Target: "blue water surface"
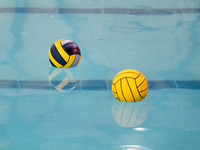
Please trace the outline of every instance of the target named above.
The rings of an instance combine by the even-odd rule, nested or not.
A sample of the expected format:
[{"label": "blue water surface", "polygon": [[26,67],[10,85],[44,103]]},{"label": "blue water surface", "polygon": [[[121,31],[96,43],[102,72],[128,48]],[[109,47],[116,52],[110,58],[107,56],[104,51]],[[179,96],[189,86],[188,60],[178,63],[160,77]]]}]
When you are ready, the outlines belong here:
[{"label": "blue water surface", "polygon": [[[199,150],[200,118],[200,68],[200,45],[200,0],[194,0],[190,1],[172,0],[166,2],[156,1],[108,1],[88,0],[83,2],[79,0],[56,0],[12,0],[8,1],[0,0],[0,53],[0,149],[7,150],[25,150],[29,149],[50,150],[78,150],[168,150],[189,150]],[[149,82],[149,91],[147,96],[143,101],[135,103],[125,103],[116,100],[112,94],[111,87],[112,80],[117,73],[125,69],[135,69],[143,73]],[[77,43],[81,51],[81,61],[77,67],[68,69],[57,69],[51,66],[48,56],[49,49],[53,43],[60,39],[69,39]]]}]

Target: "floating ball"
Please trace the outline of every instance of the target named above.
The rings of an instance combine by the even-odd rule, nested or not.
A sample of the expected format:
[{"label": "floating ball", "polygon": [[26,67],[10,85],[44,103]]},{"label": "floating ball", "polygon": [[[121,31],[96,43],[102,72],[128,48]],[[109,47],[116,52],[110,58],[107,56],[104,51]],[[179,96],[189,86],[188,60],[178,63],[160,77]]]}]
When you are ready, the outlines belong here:
[{"label": "floating ball", "polygon": [[74,42],[70,40],[62,39],[57,41],[50,47],[49,52],[49,60],[52,65],[53,66],[59,68],[68,68],[77,66],[79,63],[81,58],[81,54],[80,50],[78,46],[75,42]]},{"label": "floating ball", "polygon": [[127,69],[118,73],[114,78],[112,82],[112,92],[115,98],[120,101],[127,102],[136,102],[140,101],[144,99],[148,92],[148,83],[144,75],[140,72],[136,70],[131,69]]}]

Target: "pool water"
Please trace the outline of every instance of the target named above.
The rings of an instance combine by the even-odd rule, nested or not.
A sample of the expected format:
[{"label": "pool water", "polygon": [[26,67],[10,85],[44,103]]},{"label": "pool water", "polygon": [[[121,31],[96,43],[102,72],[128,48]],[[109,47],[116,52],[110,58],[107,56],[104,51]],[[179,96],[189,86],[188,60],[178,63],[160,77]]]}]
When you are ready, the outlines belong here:
[{"label": "pool water", "polygon": [[[39,0],[0,0],[0,35],[1,39],[0,44],[0,137],[0,150],[23,150],[27,149],[52,150],[56,149],[63,150],[96,150],[179,150],[199,150],[200,130],[200,77],[199,60],[200,52],[200,0],[187,1],[173,0],[166,2],[150,1],[101,1],[89,0],[85,1],[75,0],[71,1]],[[149,82],[149,93],[142,102],[128,103],[117,101],[112,94],[111,87],[112,80],[117,73],[125,69],[135,69],[143,73]],[[49,61],[48,52],[52,44],[59,39],[68,39],[76,42],[81,51],[81,61],[77,67],[66,69],[52,67]]]}]

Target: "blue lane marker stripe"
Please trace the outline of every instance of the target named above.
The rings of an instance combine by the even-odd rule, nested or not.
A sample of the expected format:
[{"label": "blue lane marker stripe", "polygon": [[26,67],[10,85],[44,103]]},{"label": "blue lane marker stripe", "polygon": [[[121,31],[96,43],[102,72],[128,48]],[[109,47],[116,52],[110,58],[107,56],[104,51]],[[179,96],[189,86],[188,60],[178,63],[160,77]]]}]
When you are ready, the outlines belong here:
[{"label": "blue lane marker stripe", "polygon": [[[175,81],[149,81],[148,84],[149,84],[149,88],[153,90],[156,89],[167,89],[174,88],[178,88]],[[182,82],[184,82],[183,80]]]},{"label": "blue lane marker stripe", "polygon": [[[58,85],[63,81],[56,81],[53,83],[48,82],[50,81],[26,81],[8,80],[0,80],[0,89],[31,89],[50,90],[54,90],[56,89],[54,85]],[[183,89],[200,90],[200,81],[198,80],[196,81],[148,81],[149,86],[149,90],[169,89]],[[67,90],[71,89],[80,90],[111,90],[111,86],[112,82],[111,80],[84,80],[82,81],[77,81],[74,83],[70,83],[64,86],[62,90]]]},{"label": "blue lane marker stripe", "polygon": [[144,9],[126,8],[43,8],[25,7],[2,7],[4,8],[0,8],[0,13],[52,13],[69,14],[73,13],[86,14],[86,13],[93,14],[119,14],[138,15],[168,15],[175,14],[194,13],[200,13],[200,8],[184,8],[166,9]]},{"label": "blue lane marker stripe", "polygon": [[185,82],[181,81],[176,81],[176,82],[178,86],[178,88],[185,89],[200,89],[200,81],[183,81]]}]

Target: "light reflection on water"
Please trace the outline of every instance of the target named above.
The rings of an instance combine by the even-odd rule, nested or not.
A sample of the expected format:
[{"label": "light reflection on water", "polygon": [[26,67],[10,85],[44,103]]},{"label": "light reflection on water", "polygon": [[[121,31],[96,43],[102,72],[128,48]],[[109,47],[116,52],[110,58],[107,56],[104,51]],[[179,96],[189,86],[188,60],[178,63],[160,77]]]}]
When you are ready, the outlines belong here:
[{"label": "light reflection on water", "polygon": [[119,147],[123,150],[152,150],[148,148],[143,146],[137,145],[122,145]]}]

